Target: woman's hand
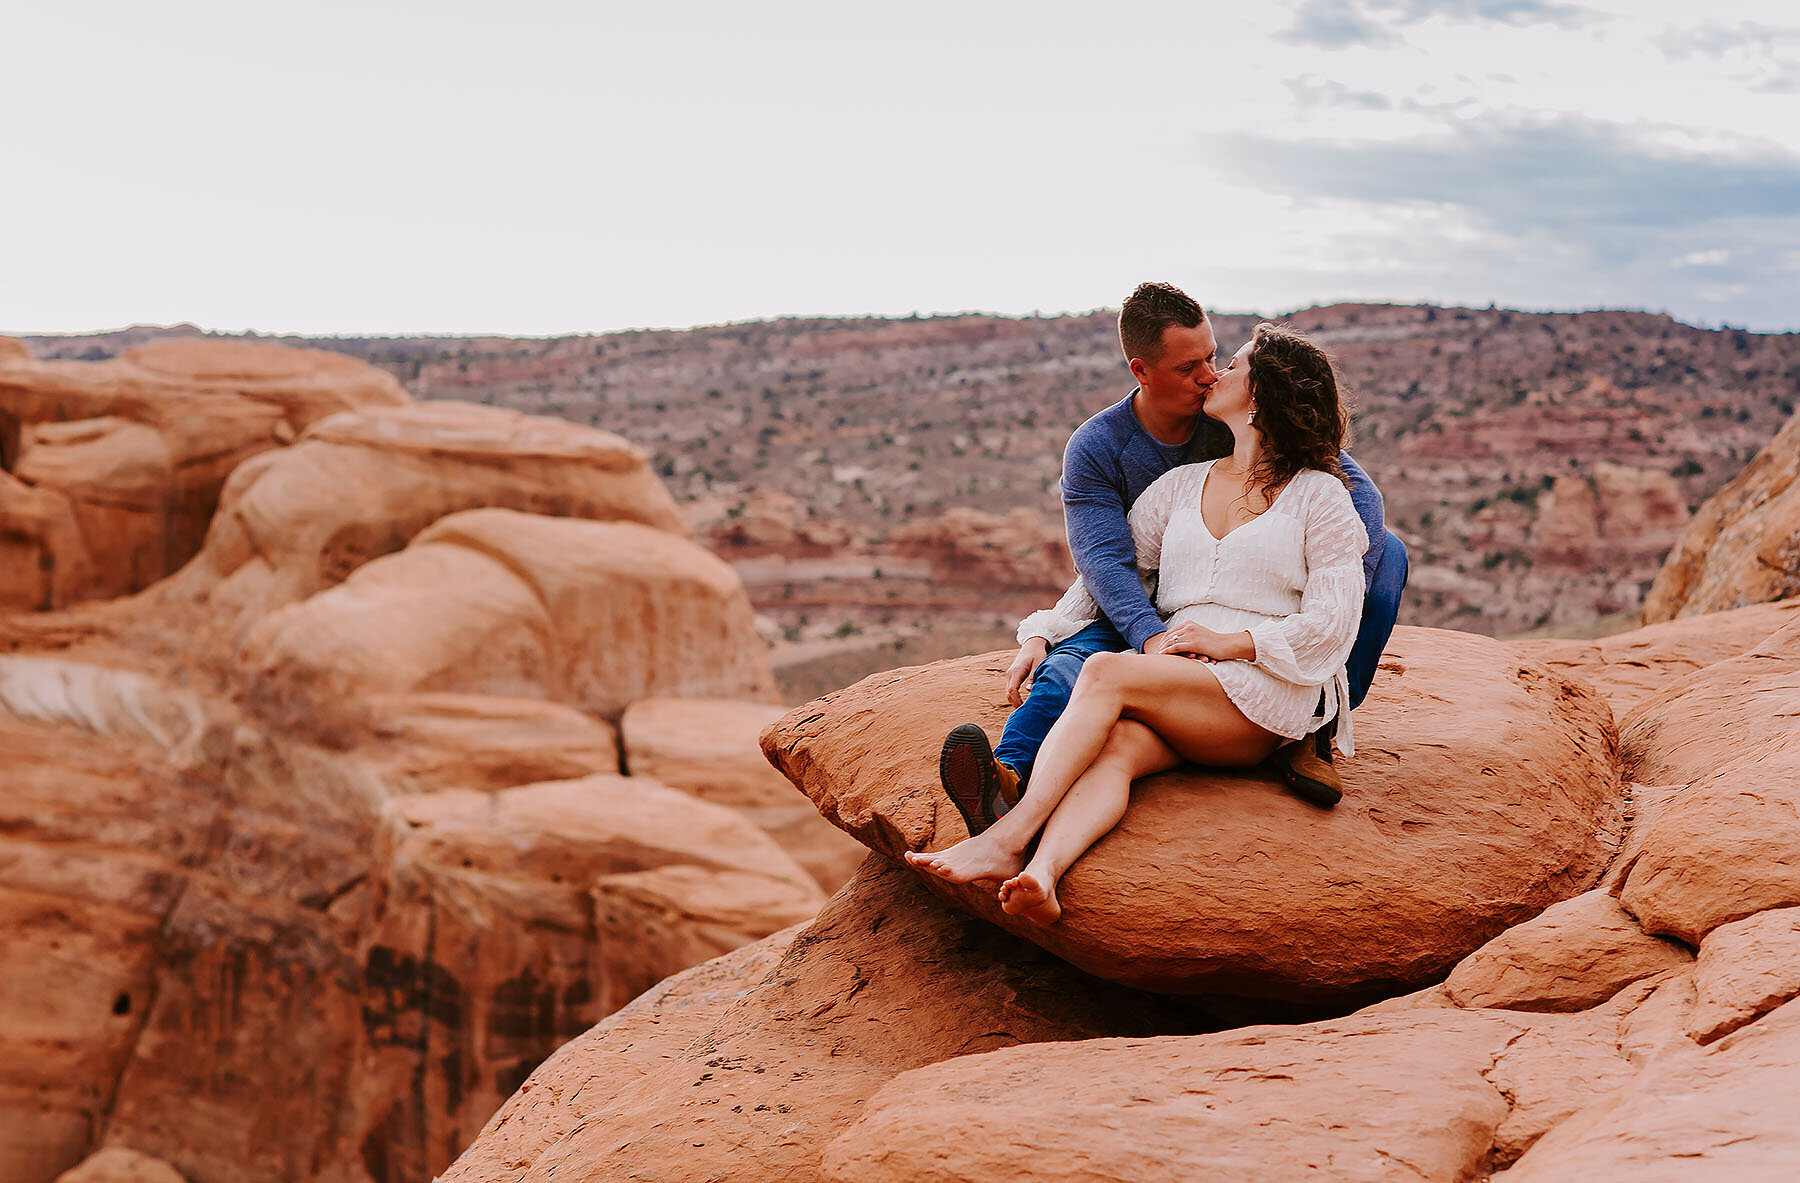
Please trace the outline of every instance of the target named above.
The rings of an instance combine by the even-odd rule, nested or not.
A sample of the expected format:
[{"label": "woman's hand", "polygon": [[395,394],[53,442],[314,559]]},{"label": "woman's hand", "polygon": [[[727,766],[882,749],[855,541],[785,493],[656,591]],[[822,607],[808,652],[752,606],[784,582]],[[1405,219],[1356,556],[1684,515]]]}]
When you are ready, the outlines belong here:
[{"label": "woman's hand", "polygon": [[1160,652],[1167,654],[1185,656],[1204,661],[1251,660],[1255,658],[1255,646],[1249,632],[1221,633],[1192,622],[1184,622],[1170,628],[1164,636]]},{"label": "woman's hand", "polygon": [[1032,637],[1025,641],[1007,672],[1007,699],[1010,705],[1016,708],[1023,703],[1027,687],[1037,667],[1047,654],[1049,643],[1046,638]]}]

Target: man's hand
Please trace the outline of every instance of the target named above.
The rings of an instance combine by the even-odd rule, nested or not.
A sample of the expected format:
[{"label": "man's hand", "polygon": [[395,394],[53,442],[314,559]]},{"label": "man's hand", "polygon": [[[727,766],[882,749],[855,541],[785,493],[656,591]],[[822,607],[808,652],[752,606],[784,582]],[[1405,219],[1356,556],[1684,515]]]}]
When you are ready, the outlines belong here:
[{"label": "man's hand", "polygon": [[[1184,622],[1151,640],[1161,640],[1160,652],[1172,655],[1189,656],[1203,661],[1254,660],[1255,646],[1249,632],[1221,633],[1192,622]],[[1145,651],[1151,651],[1147,641]]]},{"label": "man's hand", "polygon": [[1007,699],[1010,705],[1016,708],[1022,704],[1030,682],[1037,667],[1045,659],[1049,646],[1048,639],[1040,637],[1033,637],[1025,640],[1007,673]]},{"label": "man's hand", "polygon": [[1141,651],[1145,654],[1150,655],[1160,653],[1169,636],[1169,632],[1166,630],[1153,635],[1144,642]]}]

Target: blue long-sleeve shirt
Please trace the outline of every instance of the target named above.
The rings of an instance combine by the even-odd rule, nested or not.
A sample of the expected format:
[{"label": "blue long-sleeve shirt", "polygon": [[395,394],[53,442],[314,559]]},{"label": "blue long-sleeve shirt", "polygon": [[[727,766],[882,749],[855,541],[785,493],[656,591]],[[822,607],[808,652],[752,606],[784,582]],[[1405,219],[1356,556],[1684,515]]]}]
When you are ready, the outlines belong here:
[{"label": "blue long-sleeve shirt", "polygon": [[[1136,650],[1165,627],[1138,576],[1133,542],[1126,514],[1143,490],[1175,466],[1228,455],[1233,447],[1230,432],[1223,424],[1202,416],[1187,442],[1172,446],[1160,443],[1140,424],[1131,408],[1136,391],[1091,418],[1073,432],[1065,452],[1061,486],[1067,535],[1076,567],[1090,593],[1115,628]],[[1382,498],[1375,485],[1347,453],[1339,453],[1353,501],[1371,542],[1364,556],[1365,587],[1372,579],[1386,544]]]}]

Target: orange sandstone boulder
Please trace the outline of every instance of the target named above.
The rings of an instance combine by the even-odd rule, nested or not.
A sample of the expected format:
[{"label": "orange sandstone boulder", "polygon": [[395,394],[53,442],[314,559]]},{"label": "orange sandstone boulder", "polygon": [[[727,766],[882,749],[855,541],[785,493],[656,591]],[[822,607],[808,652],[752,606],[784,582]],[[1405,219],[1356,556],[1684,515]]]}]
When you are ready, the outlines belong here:
[{"label": "orange sandstone boulder", "polygon": [[[1182,1038],[1043,1043],[956,1058],[900,1075],[871,1098],[860,1118],[825,1149],[822,1177],[840,1183],[1001,1183],[1021,1176],[1100,1183],[1123,1179],[1284,1180],[1312,1177],[1377,1182],[1400,1178],[1451,1181],[1478,1178],[1495,1164],[1497,1149],[1527,1145],[1554,1121],[1594,1098],[1593,1083],[1617,1081],[1625,1066],[1614,1043],[1596,1041],[1581,1018],[1536,1022],[1500,1012],[1424,1009],[1292,1026],[1262,1026]],[[1570,1059],[1565,1073],[1546,1073],[1546,1062],[1560,1054]]]},{"label": "orange sandstone boulder", "polygon": [[194,561],[158,589],[154,612],[180,616],[208,646],[229,656],[264,614],[332,587],[370,560],[401,550],[430,524],[459,511],[493,506],[538,515],[643,524],[686,537],[673,501],[649,468],[642,452],[614,434],[501,409],[457,403],[431,403],[336,414],[312,426],[293,446],[240,465],[225,488],[205,546]]},{"label": "orange sandstone boulder", "polygon": [[305,731],[340,726],[365,696],[420,692],[448,692],[541,698],[568,703],[598,715],[617,715],[631,700],[659,693],[771,698],[773,682],[743,589],[723,562],[683,538],[635,523],[587,521],[485,508],[452,515],[429,526],[405,550],[362,566],[341,585],[267,615],[247,637],[241,656],[250,697],[264,717]]},{"label": "orange sandstone boulder", "polygon": [[613,1098],[650,1073],[676,1064],[685,1049],[703,1036],[735,1001],[757,986],[779,962],[799,930],[796,925],[663,980],[582,1035],[560,1046],[500,1108],[445,1178],[461,1180],[494,1180],[514,1178],[544,1152],[594,1116],[603,1118]]},{"label": "orange sandstone boulder", "polygon": [[[811,920],[825,900],[813,883],[759,869],[745,870],[678,864],[640,871],[615,873],[597,879],[592,889],[596,935],[602,950],[600,1008],[604,1014],[617,1010],[668,977],[768,935],[771,925],[784,921],[791,925]],[[745,852],[747,862],[753,861],[754,849]]]},{"label": "orange sandstone boulder", "polygon": [[571,779],[619,769],[616,731],[603,720],[569,706],[540,699],[452,693],[423,693],[375,696],[364,701],[367,731],[355,738],[355,758],[376,768],[386,783],[398,793],[441,788],[497,789],[549,780]]},{"label": "orange sandstone boulder", "polygon": [[[1103,977],[1154,990],[1318,999],[1372,994],[1429,982],[1504,929],[1594,885],[1614,849],[1622,793],[1610,711],[1591,689],[1516,658],[1498,642],[1465,634],[1402,627],[1397,630],[1370,698],[1357,714],[1358,755],[1341,765],[1348,796],[1334,811],[1316,810],[1284,792],[1269,773],[1184,768],[1139,783],[1125,819],[1064,876],[1062,921],[1046,928],[1001,913],[991,891],[922,877],[928,890]],[[938,849],[964,836],[961,820],[937,785],[936,760],[940,738],[956,722],[978,720],[997,736],[1004,713],[1004,653],[881,674],[795,710],[763,735],[765,752],[831,820],[889,859],[909,849]]]},{"label": "orange sandstone boulder", "polygon": [[1681,534],[1646,598],[1641,617],[1648,623],[1800,595],[1800,416],[1795,417],[1753,458],[1743,471],[1708,499]]},{"label": "orange sandstone boulder", "polygon": [[1598,889],[1554,905],[1538,916],[1505,931],[1457,965],[1445,983],[1447,995],[1457,1006],[1532,1011],[1578,1011],[1600,1004],[1634,981],[1690,966],[1694,955],[1675,943],[1647,935],[1611,894]]},{"label": "orange sandstone boulder", "polygon": [[867,853],[860,844],[825,821],[811,805],[763,756],[757,739],[762,729],[785,713],[783,708],[769,703],[687,698],[651,698],[632,703],[619,722],[626,766],[631,775],[650,775],[668,786],[735,808],[754,821],[809,870],[828,892],[843,885]]},{"label": "orange sandstone boulder", "polygon": [[1622,725],[1621,748],[1630,773],[1637,779],[1679,786],[1646,829],[1639,852],[1620,897],[1649,933],[1672,935],[1696,946],[1717,926],[1771,908],[1800,905],[1800,716],[1800,622],[1795,622],[1741,656],[1723,660],[1679,680],[1635,708]]},{"label": "orange sandstone boulder", "polygon": [[1579,1179],[1628,1179],[1645,1183],[1683,1183],[1693,1179],[1774,1180],[1791,1178],[1800,1159],[1800,1125],[1793,1120],[1792,1085],[1796,1064],[1800,1064],[1800,1002],[1791,1002],[1757,1023],[1704,1048],[1674,1043],[1648,1060],[1631,1082],[1560,1123],[1526,1152],[1510,1170],[1495,1177],[1497,1183],[1559,1183]]},{"label": "orange sandstone boulder", "polygon": [[1695,974],[1696,1005],[1687,1025],[1688,1032],[1700,1043],[1711,1043],[1800,995],[1800,908],[1778,908],[1717,927],[1702,942]]},{"label": "orange sandstone boulder", "polygon": [[[39,505],[20,504],[17,497],[0,496],[0,525],[43,576],[39,587],[0,585],[0,608],[39,609],[131,593],[175,570],[199,549],[226,478],[241,462],[259,453],[282,448],[314,421],[333,412],[356,408],[405,406],[410,400],[390,376],[359,361],[326,352],[247,342],[190,339],[152,342],[103,362],[35,361],[19,347],[0,352],[0,464],[37,492]],[[65,515],[76,528],[60,527]]]},{"label": "orange sandstone boulder", "polygon": [[[675,959],[684,947],[700,957],[761,938],[817,911],[824,898],[810,878],[755,828],[732,812],[639,778],[601,775],[485,793],[455,789],[394,800],[378,837],[377,858],[390,869],[375,902],[381,918],[365,942],[362,1004],[374,1051],[424,1046],[422,1063],[394,1058],[404,1076],[387,1079],[380,1122],[416,1132],[416,1139],[390,1147],[390,1175],[427,1178],[454,1158],[551,1049],[580,1033],[632,996],[642,983],[686,967]],[[636,917],[656,916],[658,929],[647,934],[617,923],[620,897],[637,902]],[[661,871],[656,887],[617,888],[615,882]]]},{"label": "orange sandstone boulder", "polygon": [[[821,1156],[833,1137],[857,1118],[874,1091],[903,1071],[952,1057],[1030,1042],[1193,1030],[1193,1018],[1174,1003],[1087,978],[1056,959],[988,925],[943,907],[919,888],[909,874],[872,858],[788,948],[766,976],[723,1006],[698,1038],[685,1023],[664,1044],[642,1018],[598,1028],[577,1040],[528,1079],[520,1094],[443,1177],[443,1183],[506,1179],[519,1183],[568,1178],[645,1179],[668,1183],[724,1179],[742,1183],[817,1180]],[[634,1048],[622,1072],[603,1072],[597,1053],[627,1035],[656,1041],[670,1057],[654,1061]]]},{"label": "orange sandstone boulder", "polygon": [[633,775],[647,775],[708,801],[735,807],[783,806],[803,797],[763,756],[757,739],[763,729],[786,712],[774,703],[708,699],[659,697],[637,700],[627,708],[619,722],[627,771]]},{"label": "orange sandstone boulder", "polygon": [[1773,603],[1761,604],[1658,623],[1596,640],[1535,639],[1514,642],[1519,653],[1560,673],[1589,681],[1607,697],[1617,718],[1676,679],[1724,659],[1742,654],[1785,626],[1800,620],[1799,597]]}]

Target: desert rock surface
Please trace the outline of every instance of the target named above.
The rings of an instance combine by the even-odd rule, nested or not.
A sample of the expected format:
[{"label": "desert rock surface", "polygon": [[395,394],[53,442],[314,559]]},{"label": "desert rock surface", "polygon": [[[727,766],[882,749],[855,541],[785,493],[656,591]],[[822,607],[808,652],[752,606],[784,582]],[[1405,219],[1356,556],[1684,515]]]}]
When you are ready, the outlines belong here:
[{"label": "desert rock surface", "polygon": [[[1786,1085],[1800,1060],[1800,976],[1792,972],[1796,906],[1790,871],[1800,860],[1791,804],[1769,787],[1795,781],[1800,722],[1770,700],[1800,701],[1800,634],[1783,626],[1696,670],[1685,670],[1710,617],[1614,647],[1647,697],[1626,722],[1618,755],[1626,774],[1659,780],[1614,787],[1627,829],[1598,885],[1520,919],[1448,968],[1448,981],[1347,1014],[1254,1016],[1217,999],[1176,999],[1095,978],[930,891],[916,874],[875,856],[812,924],[676,977],[568,1045],[529,1079],[446,1177],[459,1183],[593,1177],[643,1180],[992,1181],[1031,1173],[1079,1180],[1336,1178],[1362,1180],[1789,1179],[1800,1151]],[[931,785],[885,798],[855,780],[796,765],[801,779],[842,790],[819,803],[879,848],[937,834]],[[992,661],[904,672],[932,711],[934,677],[966,687],[998,673]],[[797,712],[767,736],[794,738],[808,715],[842,709],[828,700]],[[1359,752],[1387,751],[1383,729],[1359,720]],[[1717,617],[1724,649],[1743,638],[1747,616]],[[844,712],[849,732],[889,723],[889,712]],[[1399,636],[1400,663],[1424,653],[1427,634]],[[1728,793],[1716,772],[1729,752],[1733,787],[1759,786],[1751,797]],[[1757,841],[1725,851],[1708,833],[1730,840],[1756,823]],[[914,752],[877,752],[869,760],[903,770]],[[1675,651],[1646,665],[1646,641],[1660,635]],[[1594,710],[1594,691],[1569,690],[1578,717]],[[1763,711],[1755,730],[1734,729],[1747,708]],[[946,802],[944,832],[961,828]],[[867,708],[880,683],[856,691]]]},{"label": "desert rock surface", "polygon": [[[1369,698],[1356,714],[1357,756],[1341,766],[1348,797],[1333,811],[1316,810],[1283,791],[1267,770],[1239,773],[1187,767],[1139,782],[1124,820],[1073,867],[1059,888],[1065,917],[1048,929],[1000,912],[990,890],[927,879],[930,890],[1103,978],[1161,991],[1314,999],[1378,994],[1439,979],[1455,963],[1501,930],[1593,885],[1613,853],[1622,787],[1611,710],[1587,685],[1524,662],[1498,642],[1466,634],[1404,628],[1396,630]],[[881,674],[794,711],[763,734],[765,752],[833,822],[885,857],[949,845],[966,834],[937,783],[938,740],[959,721],[978,720],[997,738],[1005,713],[1003,673],[1009,653]]]},{"label": "desert rock surface", "polygon": [[[0,537],[11,539],[5,571],[44,577],[1,601],[0,631],[0,914],[10,938],[0,989],[0,1177],[30,1183],[57,1179],[314,1180],[371,1183],[427,1178],[444,1169],[547,1054],[665,977],[813,917],[826,895],[765,818],[718,800],[712,785],[624,775],[619,720],[639,698],[696,695],[767,704],[774,686],[744,589],[725,563],[696,545],[642,452],[612,433],[470,404],[413,404],[388,376],[340,356],[228,341],[156,342],[109,362],[36,362],[21,348],[0,349],[0,427],[6,427]],[[696,744],[720,768],[762,763],[752,725]],[[95,517],[85,491],[134,515]],[[665,735],[661,749],[680,768],[680,737]]]},{"label": "desert rock surface", "polygon": [[1794,417],[1736,477],[1709,498],[1682,533],[1650,591],[1641,613],[1647,623],[1800,595],[1800,416]]}]

